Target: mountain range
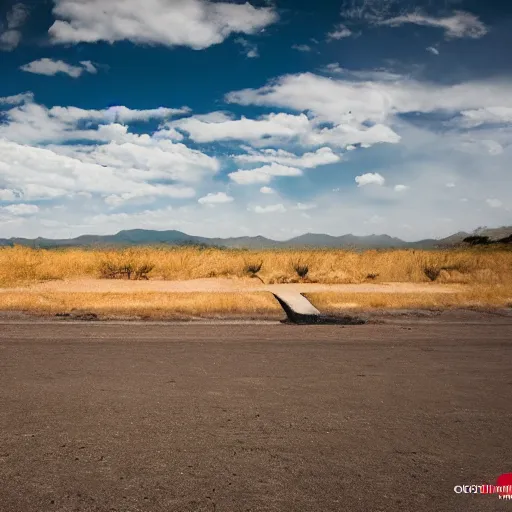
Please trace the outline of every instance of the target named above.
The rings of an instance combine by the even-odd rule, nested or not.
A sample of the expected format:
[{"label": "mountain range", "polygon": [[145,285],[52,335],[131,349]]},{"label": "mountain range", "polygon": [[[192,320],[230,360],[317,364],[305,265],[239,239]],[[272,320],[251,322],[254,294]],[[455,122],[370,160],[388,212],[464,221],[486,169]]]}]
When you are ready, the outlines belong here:
[{"label": "mountain range", "polygon": [[0,246],[12,246],[17,245],[41,248],[74,247],[124,247],[150,245],[170,245],[174,246],[185,245],[194,245],[215,247],[232,248],[264,249],[269,248],[299,248],[303,247],[369,249],[388,248],[412,248],[425,249],[454,246],[461,243],[464,238],[477,234],[483,236],[487,236],[492,240],[500,239],[512,234],[512,226],[505,226],[498,228],[479,228],[472,233],[459,232],[442,239],[426,239],[413,242],[409,242],[384,234],[379,235],[359,236],[349,234],[338,236],[309,233],[284,241],[276,241],[260,236],[251,236],[231,238],[209,238],[190,235],[176,230],[161,231],[138,229],[121,231],[113,235],[84,235],[70,239],[57,239],[37,238],[33,239],[21,238],[0,239]]}]

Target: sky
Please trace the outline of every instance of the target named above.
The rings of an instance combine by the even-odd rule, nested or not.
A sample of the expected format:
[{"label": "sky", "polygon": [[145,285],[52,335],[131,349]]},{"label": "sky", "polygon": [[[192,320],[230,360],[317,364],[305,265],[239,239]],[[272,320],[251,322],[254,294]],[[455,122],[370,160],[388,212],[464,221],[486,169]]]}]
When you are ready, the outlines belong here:
[{"label": "sky", "polygon": [[281,241],[307,232],[364,235],[385,233],[407,240],[442,237],[463,230],[512,224],[512,21],[512,4],[496,0],[271,0],[230,1],[190,0],[0,0],[0,236],[68,238],[86,234],[112,234],[124,229],[176,229],[194,235],[216,237],[264,235]]}]

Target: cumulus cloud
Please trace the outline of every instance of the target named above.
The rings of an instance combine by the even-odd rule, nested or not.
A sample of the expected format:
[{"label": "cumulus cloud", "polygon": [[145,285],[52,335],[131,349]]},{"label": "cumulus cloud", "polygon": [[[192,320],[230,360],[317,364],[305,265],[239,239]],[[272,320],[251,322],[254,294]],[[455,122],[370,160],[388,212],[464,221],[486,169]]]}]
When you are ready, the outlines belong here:
[{"label": "cumulus cloud", "polygon": [[250,170],[238,170],[229,174],[229,178],[236,183],[244,185],[269,183],[274,177],[284,177],[282,176],[295,177],[300,176],[304,173],[298,168],[285,166],[273,163],[269,165]]},{"label": "cumulus cloud", "polygon": [[84,72],[91,73],[97,73],[97,70],[90,61],[85,61],[81,62],[82,66],[76,66],[68,64],[61,60],[55,60],[47,58],[43,58],[36,61],[31,62],[20,67],[21,70],[30,73],[50,76],[54,76],[59,73],[65,74],[73,78],[79,78]]},{"label": "cumulus cloud", "polygon": [[0,97],[0,105],[17,105],[22,103],[31,102],[34,96],[32,92],[26,92],[15,95],[3,97]]},{"label": "cumulus cloud", "polygon": [[278,15],[271,7],[257,8],[248,3],[240,4],[225,2],[213,2],[205,0],[170,1],[164,0],[147,0],[142,9],[139,0],[90,0],[85,3],[81,0],[54,0],[55,4],[53,14],[57,19],[48,31],[54,43],[91,43],[102,41],[113,43],[117,41],[127,40],[137,44],[146,44],[172,46],[185,46],[199,50],[221,43],[232,34],[254,34],[277,21]]},{"label": "cumulus cloud", "polygon": [[452,39],[457,38],[470,38],[477,39],[486,35],[488,30],[484,23],[480,21],[478,17],[468,12],[460,11],[455,11],[451,16],[441,17],[436,17],[418,13],[411,13],[386,19],[380,20],[376,24],[395,27],[407,24],[412,24],[440,28],[444,30],[446,38]]},{"label": "cumulus cloud", "polygon": [[18,196],[15,191],[14,191],[10,189],[0,189],[0,201],[15,201],[18,197]]},{"label": "cumulus cloud", "polygon": [[80,64],[84,67],[85,71],[92,74],[96,74],[98,71],[95,65],[90,61],[80,61]]},{"label": "cumulus cloud", "polygon": [[488,107],[470,110],[465,110],[461,112],[462,117],[461,124],[467,127],[476,127],[485,124],[503,124],[512,123],[512,107],[506,106],[490,106]]},{"label": "cumulus cloud", "polygon": [[313,203],[302,203],[298,202],[292,209],[305,211],[310,210],[317,208],[317,205]]},{"label": "cumulus cloud", "polygon": [[327,147],[323,147],[312,153],[305,153],[299,156],[282,149],[266,149],[259,151],[253,150],[249,148],[248,154],[236,155],[234,157],[236,161],[243,163],[272,163],[303,168],[314,168],[318,166],[335,163],[341,160],[341,157],[333,152],[331,148]]},{"label": "cumulus cloud", "polygon": [[260,192],[263,194],[269,194],[267,195],[273,194],[277,193],[276,192],[273,188],[266,186],[264,186],[260,188]]},{"label": "cumulus cloud", "polygon": [[[4,122],[0,127],[0,182],[3,186],[1,197],[5,200],[21,199],[28,200],[39,199],[43,200],[64,199],[82,193],[100,196],[110,206],[118,206],[129,201],[142,201],[154,198],[169,198],[184,199],[194,197],[197,191],[189,185],[200,183],[220,170],[220,164],[217,159],[169,138],[158,131],[153,133],[131,133],[127,125],[120,125],[116,120],[128,122],[146,121],[150,119],[163,119],[183,110],[164,107],[146,110],[134,110],[124,107],[118,107],[102,110],[87,110],[70,107],[54,107],[50,109],[33,103],[30,96],[29,101],[21,105],[13,107],[3,113]],[[28,95],[4,98],[2,103],[11,104],[26,100]],[[88,142],[80,145],[75,141]]]},{"label": "cumulus cloud", "polygon": [[[127,128],[119,124],[140,121],[148,121],[152,119],[165,119],[175,115],[186,113],[190,110],[185,107],[176,109],[164,107],[144,110],[135,110],[122,106],[112,107],[100,110],[89,110],[73,107],[64,107],[56,106],[49,109],[45,107],[32,102],[29,94],[25,93],[18,98],[10,96],[5,103],[12,103],[16,99],[25,103],[10,109],[4,113],[4,123],[0,125],[0,137],[21,142],[36,143],[61,142],[67,140],[132,141],[130,140],[144,141],[146,138],[128,134]],[[77,128],[82,120],[100,124],[97,129]],[[163,140],[168,139],[170,134],[166,130],[156,133],[154,139]]]},{"label": "cumulus cloud", "polygon": [[385,222],[385,218],[379,215],[374,215],[363,222],[366,224],[374,224],[376,225],[381,224]]},{"label": "cumulus cloud", "polygon": [[430,46],[426,48],[426,52],[427,51],[431,53],[436,56],[440,54],[439,50],[437,48]]},{"label": "cumulus cloud", "polygon": [[451,85],[433,84],[395,75],[393,80],[378,74],[372,77],[364,76],[343,76],[337,79],[328,78],[310,73],[283,76],[258,89],[246,89],[229,93],[225,96],[228,102],[244,105],[277,106],[298,111],[310,111],[323,120],[360,129],[362,123],[381,123],[389,119],[392,115],[416,112],[428,113],[437,111],[458,112],[477,108],[500,107],[512,107],[512,98],[509,84],[498,81],[483,81],[467,82]]},{"label": "cumulus cloud", "polygon": [[378,173],[367,173],[356,177],[355,180],[359,187],[373,184],[382,186],[385,182],[384,177]]},{"label": "cumulus cloud", "polygon": [[308,52],[312,51],[312,47],[306,44],[294,44],[293,46],[292,44],[292,49],[294,49],[300,52]]},{"label": "cumulus cloud", "polygon": [[[74,158],[58,154],[48,149],[26,146],[0,139],[0,175],[9,188],[19,190],[22,197],[32,196],[40,188],[45,196],[50,198],[75,194],[81,192],[103,195],[115,195],[127,199],[133,195],[154,197],[162,196],[180,198],[186,198],[195,196],[194,189],[186,186],[176,185],[152,184],[151,180],[156,174],[152,167],[150,173],[142,164],[137,168],[132,167],[133,162],[113,162],[110,166],[98,163],[94,157],[88,159],[77,150]],[[176,176],[176,171],[166,171],[169,177]]]},{"label": "cumulus cloud", "polygon": [[[340,77],[329,78],[311,73],[305,73],[283,76],[258,89],[246,89],[229,93],[226,97],[226,101],[242,105],[252,105],[288,109],[299,112],[309,112],[301,131],[294,138],[303,145],[340,147],[349,150],[359,147],[366,148],[380,143],[395,144],[401,142],[407,122],[402,115],[414,113],[418,124],[426,120],[421,114],[439,113],[449,119],[445,124],[448,129],[458,130],[462,127],[476,128],[481,125],[494,124],[506,124],[512,111],[512,89],[507,81],[499,80],[470,81],[449,85],[420,81],[387,72],[348,72],[340,68]],[[494,140],[503,148],[507,145],[505,132],[497,138],[492,134],[486,134],[485,139]],[[483,151],[499,154],[500,148],[496,144],[484,146]],[[464,145],[459,140],[458,149],[464,150]],[[482,135],[474,134],[473,140]]]},{"label": "cumulus cloud", "polygon": [[305,114],[295,115],[283,113],[274,113],[255,119],[250,119],[243,117],[238,120],[229,119],[224,116],[216,118],[192,117],[182,119],[172,122],[170,126],[188,133],[191,139],[201,143],[226,140],[239,140],[254,141],[269,137],[291,138],[308,132],[311,128],[309,119]]},{"label": "cumulus cloud", "polygon": [[208,205],[217,204],[223,204],[233,202],[234,198],[230,196],[223,192],[216,193],[209,193],[205,196],[200,198],[198,201],[201,204],[210,204]]},{"label": "cumulus cloud", "polygon": [[15,216],[24,216],[31,215],[35,214],[39,212],[39,207],[36,205],[26,204],[20,203],[2,207],[0,210],[8,213]]},{"label": "cumulus cloud", "polygon": [[401,184],[397,184],[399,185],[395,185],[394,190],[397,192],[403,192],[409,189],[409,186],[408,186]]},{"label": "cumulus cloud", "polygon": [[255,43],[251,42],[244,38],[238,38],[234,41],[242,47],[243,51],[247,58],[257,58],[259,57],[259,53],[257,45]]},{"label": "cumulus cloud", "polygon": [[270,213],[282,213],[286,212],[286,207],[282,204],[274,204],[276,205],[260,206],[258,205],[253,208],[253,212],[261,214]]},{"label": "cumulus cloud", "polygon": [[6,16],[6,29],[2,30],[2,26],[0,23],[0,51],[11,51],[17,48],[22,39],[21,29],[27,19],[29,12],[26,6],[22,3],[15,3]]},{"label": "cumulus cloud", "polygon": [[[349,116],[338,116],[338,123],[332,123],[328,126],[322,126],[322,118],[309,117],[303,113],[295,115],[281,112],[268,114],[256,119],[251,119],[244,117],[238,120],[231,119],[225,115],[216,117],[194,116],[181,119],[167,123],[168,127],[187,133],[192,140],[201,143],[218,141],[237,140],[247,141],[255,146],[276,145],[288,142],[295,141],[306,146],[314,146],[331,145],[339,147],[356,144],[365,145],[362,147],[369,147],[374,144],[386,142],[391,143],[399,142],[400,138],[392,129],[379,123],[372,126],[367,126]],[[331,154],[329,163],[333,163],[338,157]],[[324,158],[328,156],[327,149],[321,149]]]},{"label": "cumulus cloud", "polygon": [[330,40],[338,40],[349,37],[352,35],[352,31],[349,29],[343,24],[339,24],[334,28],[335,29],[327,34],[327,39]]},{"label": "cumulus cloud", "polygon": [[498,200],[500,199],[493,198],[489,198],[491,199],[487,199],[486,202],[491,208],[501,208],[503,205],[502,201]]}]

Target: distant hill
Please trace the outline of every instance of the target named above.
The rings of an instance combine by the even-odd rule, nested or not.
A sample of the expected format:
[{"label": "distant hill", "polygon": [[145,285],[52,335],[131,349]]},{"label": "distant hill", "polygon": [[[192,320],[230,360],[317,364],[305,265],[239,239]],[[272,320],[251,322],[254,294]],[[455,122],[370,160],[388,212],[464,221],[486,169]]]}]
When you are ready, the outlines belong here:
[{"label": "distant hill", "polygon": [[[174,230],[161,231],[138,229],[120,231],[113,235],[85,235],[70,239],[52,239],[40,238],[32,239],[20,238],[0,239],[0,246],[12,246],[17,245],[40,248],[77,247],[125,247],[147,245],[168,245],[172,246],[189,245],[196,245],[214,247],[259,249],[270,248],[298,248],[302,247],[331,248],[375,249],[392,248],[408,248],[429,249],[437,247],[448,247],[460,244],[470,233],[460,232],[439,240],[427,239],[414,242],[406,242],[400,239],[384,234],[380,235],[358,236],[350,234],[339,236],[334,236],[323,234],[308,233],[285,241],[275,241],[262,236],[226,238],[211,238],[195,236]],[[484,236],[488,236],[493,240],[504,238],[512,234],[512,225],[498,228],[480,228],[472,233]]]}]

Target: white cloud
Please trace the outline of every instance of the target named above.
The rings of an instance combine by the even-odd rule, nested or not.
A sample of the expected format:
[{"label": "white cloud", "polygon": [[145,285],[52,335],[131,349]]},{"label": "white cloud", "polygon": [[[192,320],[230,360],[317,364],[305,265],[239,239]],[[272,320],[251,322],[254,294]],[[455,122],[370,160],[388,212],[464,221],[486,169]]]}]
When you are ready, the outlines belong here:
[{"label": "white cloud", "polygon": [[317,205],[312,203],[301,203],[299,202],[292,208],[296,210],[301,210],[305,211],[310,210],[317,208]]},{"label": "white cloud", "polygon": [[430,46],[426,48],[426,52],[427,51],[431,53],[436,56],[440,54],[439,50],[437,48]]},{"label": "white cloud", "polygon": [[[0,125],[0,136],[12,140],[25,143],[59,142],[73,140],[117,141],[121,142],[134,140],[138,142],[146,140],[148,136],[136,136],[127,133],[127,128],[115,123],[129,123],[137,121],[147,121],[151,119],[162,119],[188,112],[188,108],[175,109],[164,107],[145,110],[135,110],[122,106],[112,107],[101,110],[89,110],[73,107],[62,107],[56,106],[49,109],[31,102],[28,94],[24,94],[26,103],[8,110],[4,115],[6,123]],[[95,129],[84,128],[78,129],[79,121],[88,121],[96,123],[111,123],[107,125],[101,124]],[[165,130],[154,135],[158,139],[165,139],[168,134]]]},{"label": "white cloud", "polygon": [[191,139],[201,143],[225,140],[241,140],[254,141],[269,137],[278,137],[291,138],[308,132],[311,128],[309,120],[305,114],[295,115],[283,113],[265,115],[258,119],[250,119],[243,117],[239,120],[226,119],[225,116],[218,119],[207,119],[196,117],[191,117],[178,120],[168,124],[188,133]]},{"label": "white cloud", "polygon": [[378,173],[367,173],[356,177],[355,180],[359,187],[368,185],[373,184],[381,186],[385,184],[385,178]]},{"label": "white cloud", "polygon": [[389,120],[390,116],[414,112],[427,113],[441,111],[456,113],[468,110],[498,106],[512,108],[511,84],[503,81],[478,81],[449,85],[420,82],[406,77],[392,78],[378,74],[350,76],[333,79],[309,73],[293,75],[285,75],[258,89],[246,89],[229,93],[225,98],[229,102],[244,105],[276,106],[301,111],[310,111],[319,119],[341,126],[364,131],[362,123],[383,123]]},{"label": "white cloud", "polygon": [[17,30],[8,30],[0,34],[0,51],[11,51],[18,47],[21,41],[22,37],[21,32]]},{"label": "white cloud", "polygon": [[19,216],[32,215],[40,211],[37,205],[26,204],[20,203],[22,204],[15,204],[7,206],[0,208],[0,210],[8,213],[15,216]]},{"label": "white cloud", "polygon": [[263,183],[269,183],[273,177],[282,176],[295,177],[300,176],[304,173],[298,168],[285,166],[273,163],[272,164],[255,169],[249,170],[238,170],[229,174],[230,179],[239,184],[245,185]]},{"label": "white cloud", "polygon": [[491,208],[501,208],[503,205],[502,201],[499,200],[494,198],[490,198],[492,199],[487,199],[486,202]]},{"label": "white cloud", "polygon": [[260,188],[260,192],[263,194],[275,194],[276,192],[273,188],[266,186],[264,186]]},{"label": "white cloud", "polygon": [[85,71],[92,74],[96,74],[98,71],[97,69],[91,61],[80,61],[80,64],[84,67]]},{"label": "white cloud", "polygon": [[127,40],[137,44],[156,44],[168,46],[187,46],[197,50],[221,43],[233,33],[254,34],[278,20],[278,14],[271,8],[255,8],[250,3],[240,4],[199,0],[174,1],[162,0],[147,0],[142,8],[139,0],[90,0],[85,3],[81,0],[54,0],[55,4],[53,14],[57,19],[51,27],[49,33],[54,43],[91,43],[100,41],[113,42]]},{"label": "white cloud", "polygon": [[[33,195],[41,186],[47,197],[55,197],[82,192],[104,195],[113,194],[123,198],[123,194],[154,197],[162,196],[182,198],[193,197],[195,193],[194,189],[186,186],[153,184],[149,182],[154,175],[154,170],[146,171],[141,164],[138,169],[131,166],[132,162],[120,162],[116,165],[101,165],[93,158],[87,158],[78,151],[74,157],[60,155],[48,149],[25,146],[0,139],[0,175],[9,188],[19,190],[23,198]],[[179,170],[168,170],[168,177],[179,176]],[[185,178],[193,178],[185,174]]]},{"label": "white cloud", "polygon": [[399,185],[395,185],[394,190],[397,192],[403,192],[409,189],[409,186],[408,186],[401,184],[397,184]]},{"label": "white cloud", "polygon": [[[282,144],[287,141],[296,141],[303,145],[310,146],[330,145],[340,147],[348,145],[359,144],[368,147],[379,142],[396,143],[400,141],[400,137],[390,128],[381,124],[377,124],[368,127],[356,121],[350,116],[338,116],[338,120],[342,122],[331,127],[324,127],[320,124],[321,119],[309,118],[304,114],[273,113],[256,119],[250,119],[243,117],[238,120],[230,119],[224,115],[213,118],[206,118],[202,116],[189,117],[170,122],[166,126],[188,133],[191,139],[201,143],[228,140],[243,140],[259,146]],[[330,157],[331,161],[325,163],[333,163],[335,157],[331,152]],[[329,149],[322,149],[325,158]]]},{"label": "white cloud", "polygon": [[496,141],[492,140],[482,140],[481,142],[483,146],[487,149],[489,154],[494,156],[502,154],[504,151],[504,149],[502,145]]},{"label": "white cloud", "polygon": [[96,73],[97,71],[90,61],[84,61],[83,66],[73,66],[61,60],[55,60],[47,58],[43,58],[36,61],[31,62],[20,67],[21,70],[26,72],[49,76],[54,76],[59,73],[66,74],[73,78],[78,78],[85,72],[92,73]]},{"label": "white cloud", "polygon": [[470,13],[462,11],[455,11],[453,15],[444,17],[438,17],[430,16],[419,13],[412,13],[378,21],[377,24],[395,27],[405,24],[413,24],[441,28],[445,30],[445,34],[447,38],[470,38],[477,39],[482,37],[487,34],[488,30],[486,26],[474,15]]},{"label": "white cloud", "polygon": [[294,44],[293,46],[292,44],[292,49],[294,49],[300,52],[308,52],[312,51],[312,47],[306,44]]},{"label": "white cloud", "polygon": [[17,200],[19,196],[13,190],[9,189],[0,189],[0,201],[13,201]]},{"label": "white cloud", "polygon": [[334,29],[334,30],[327,34],[327,38],[330,40],[338,40],[349,37],[352,35],[352,31],[349,29],[343,24],[338,24]]},{"label": "white cloud", "polygon": [[6,27],[5,31],[0,23],[0,51],[11,51],[17,48],[22,39],[21,29],[28,16],[29,12],[26,6],[22,3],[15,3],[6,16]]},{"label": "white cloud", "polygon": [[255,206],[252,210],[256,213],[264,214],[267,213],[282,213],[286,212],[286,207],[282,204],[274,204],[276,205],[260,206]]},{"label": "white cloud", "polygon": [[447,182],[445,186],[448,188],[455,188],[456,186],[456,184],[452,182],[449,182],[448,184]]},{"label": "white cloud", "polygon": [[299,156],[281,149],[265,149],[260,151],[256,151],[249,148],[248,154],[237,155],[233,156],[236,161],[246,163],[274,163],[303,168],[314,168],[318,166],[335,163],[341,160],[340,156],[336,154],[328,147],[323,147],[312,153],[305,153]]},{"label": "white cloud", "polygon": [[0,97],[0,105],[17,105],[22,103],[31,102],[34,96],[32,92],[26,92],[15,95],[4,97]]},{"label": "white cloud", "polygon": [[219,192],[217,193],[209,193],[205,196],[200,198],[198,201],[201,204],[221,204],[233,202],[234,198],[230,196],[223,192]]},{"label": "white cloud", "polygon": [[251,42],[244,38],[236,38],[235,43],[239,44],[242,48],[247,58],[257,58],[259,57],[259,53],[257,45],[255,43]]},{"label": "white cloud", "polygon": [[466,110],[461,112],[462,117],[461,124],[467,127],[476,127],[485,124],[505,124],[512,123],[512,107],[507,107],[491,106],[483,108],[471,110]]},{"label": "white cloud", "polygon": [[381,224],[385,222],[385,218],[379,215],[374,215],[368,219],[363,223],[368,224],[378,225]]}]

